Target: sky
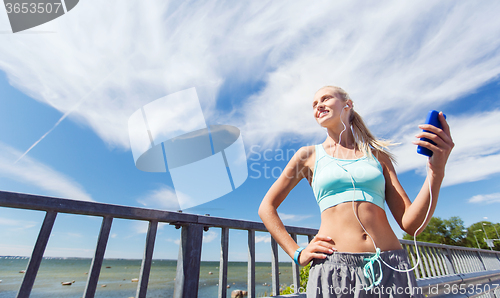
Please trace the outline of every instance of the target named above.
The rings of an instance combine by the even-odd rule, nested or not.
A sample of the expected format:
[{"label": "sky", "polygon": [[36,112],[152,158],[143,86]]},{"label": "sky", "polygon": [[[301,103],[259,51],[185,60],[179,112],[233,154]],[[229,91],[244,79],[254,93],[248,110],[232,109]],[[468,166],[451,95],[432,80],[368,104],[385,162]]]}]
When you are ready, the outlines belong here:
[{"label": "sky", "polygon": [[[448,161],[445,177],[434,216],[445,218],[458,215],[467,226],[482,220],[499,222],[500,192],[500,39],[496,38],[500,29],[499,2],[420,1],[416,2],[384,1],[369,3],[358,1],[280,1],[171,1],[83,0],[68,13],[48,23],[13,34],[5,11],[0,8],[0,190],[172,211],[180,209],[170,174],[142,172],[135,167],[128,132],[128,119],[135,111],[161,97],[193,87],[200,88],[199,101],[207,124],[226,124],[240,128],[248,165],[248,178],[239,188],[217,199],[183,211],[189,213],[261,222],[257,213],[261,200],[299,147],[322,143],[325,139],[324,130],[314,121],[311,105],[314,93],[324,85],[338,85],[350,94],[356,109],[377,137],[401,143],[391,149],[396,156],[398,177],[412,201],[424,183],[426,158],[417,154],[412,141],[429,109],[443,111],[447,116],[455,146]],[[58,214],[45,254],[54,257],[92,257],[102,219],[70,214]],[[43,212],[0,207],[0,255],[30,255],[44,216]],[[284,224],[319,229],[320,212],[309,184],[303,179],[277,209]],[[105,258],[142,258],[147,228],[147,222],[114,219]],[[167,224],[160,224],[153,258],[177,259],[180,231]],[[247,231],[230,230],[229,261],[247,261]],[[220,260],[220,229],[211,228],[204,233],[202,260]],[[256,261],[271,261],[269,233],[256,232]],[[386,207],[389,220],[397,236],[402,239],[402,232]],[[298,244],[305,247],[308,238],[299,235]],[[284,252],[280,250],[279,260],[291,261]]]}]

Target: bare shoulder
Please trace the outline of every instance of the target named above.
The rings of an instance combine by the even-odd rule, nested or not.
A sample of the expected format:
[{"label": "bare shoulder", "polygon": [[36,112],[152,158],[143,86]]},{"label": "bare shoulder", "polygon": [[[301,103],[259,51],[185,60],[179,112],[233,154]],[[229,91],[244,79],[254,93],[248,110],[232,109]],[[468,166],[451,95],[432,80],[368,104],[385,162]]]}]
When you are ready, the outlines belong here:
[{"label": "bare shoulder", "polygon": [[372,150],[372,153],[374,157],[378,160],[385,172],[386,171],[393,171],[394,169],[394,167],[391,158],[386,152],[378,150]]},{"label": "bare shoulder", "polygon": [[302,159],[305,159],[310,157],[315,154],[315,146],[313,145],[309,145],[311,146],[304,146],[299,149],[296,154]]},{"label": "bare shoulder", "polygon": [[291,162],[297,167],[299,172],[300,172],[302,177],[307,179],[309,183],[311,183],[313,174],[315,157],[315,145],[309,146],[304,146],[299,149],[294,155]]},{"label": "bare shoulder", "polygon": [[304,146],[302,147],[295,153],[294,158],[298,160],[301,164],[308,166],[311,162],[312,161],[314,161],[315,155],[315,147],[316,146],[313,145],[309,146]]}]

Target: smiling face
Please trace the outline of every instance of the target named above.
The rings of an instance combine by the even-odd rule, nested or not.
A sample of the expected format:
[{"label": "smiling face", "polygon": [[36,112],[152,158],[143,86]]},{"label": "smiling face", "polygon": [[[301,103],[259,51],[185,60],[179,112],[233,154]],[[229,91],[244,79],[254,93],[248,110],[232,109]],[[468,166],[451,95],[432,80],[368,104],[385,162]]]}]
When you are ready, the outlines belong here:
[{"label": "smiling face", "polygon": [[313,114],[316,120],[321,126],[326,127],[328,123],[333,121],[335,125],[340,122],[340,115],[344,123],[348,123],[349,115],[348,111],[350,108],[343,108],[347,104],[349,105],[350,100],[344,99],[342,95],[338,91],[338,90],[332,87],[324,87],[317,91],[314,97],[312,105],[313,109]]}]

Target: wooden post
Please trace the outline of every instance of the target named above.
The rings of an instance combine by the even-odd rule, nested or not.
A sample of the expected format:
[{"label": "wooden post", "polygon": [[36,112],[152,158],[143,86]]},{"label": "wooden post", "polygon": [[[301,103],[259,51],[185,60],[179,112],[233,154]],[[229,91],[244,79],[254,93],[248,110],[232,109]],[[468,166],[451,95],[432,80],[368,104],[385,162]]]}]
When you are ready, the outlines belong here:
[{"label": "wooden post", "polygon": [[255,298],[256,296],[255,285],[255,230],[248,230],[248,280],[247,284],[248,292],[248,298]]},{"label": "wooden post", "polygon": [[17,295],[17,298],[27,298],[29,297],[40,265],[43,258],[43,255],[54,223],[56,218],[57,212],[48,211],[46,214],[42,225],[35,245],[23,279],[20,289]]},{"label": "wooden post", "polygon": [[197,224],[188,224],[182,226],[181,237],[179,248],[179,253],[177,263],[177,271],[174,292],[174,298],[193,297],[197,297],[198,293],[199,277],[203,231],[203,225]]},{"label": "wooden post", "polygon": [[279,295],[279,269],[278,250],[278,245],[276,241],[272,236],[271,238],[272,259],[272,294],[275,296]]},{"label": "wooden post", "polygon": [[110,231],[113,218],[111,217],[104,217],[99,235],[94,257],[91,265],[89,275],[83,297],[88,298],[92,298],[94,297],[101,269],[103,260]]},{"label": "wooden post", "polygon": [[[293,282],[294,286],[294,293],[299,293],[300,283],[300,270],[299,265],[296,264],[294,260],[292,263]],[[297,234],[293,233],[292,232],[291,236],[294,241],[297,242]]]},{"label": "wooden post", "polygon": [[219,281],[218,298],[227,298],[227,284],[228,262],[228,249],[229,229],[226,227],[222,227],[221,232],[221,252],[220,256],[219,275]]},{"label": "wooden post", "polygon": [[140,275],[139,282],[136,294],[136,298],[145,298],[146,296],[149,279],[152,260],[155,242],[158,224],[158,221],[150,221],[146,238],[146,244],[142,262]]}]

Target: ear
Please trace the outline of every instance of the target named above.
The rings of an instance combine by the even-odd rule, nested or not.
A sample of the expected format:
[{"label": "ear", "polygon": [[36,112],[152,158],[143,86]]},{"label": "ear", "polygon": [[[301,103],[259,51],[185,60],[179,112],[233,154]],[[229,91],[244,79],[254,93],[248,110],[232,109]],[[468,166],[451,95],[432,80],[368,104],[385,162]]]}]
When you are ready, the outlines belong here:
[{"label": "ear", "polygon": [[351,99],[349,99],[346,101],[346,105],[348,105],[348,108],[351,109],[353,108],[353,103]]}]

